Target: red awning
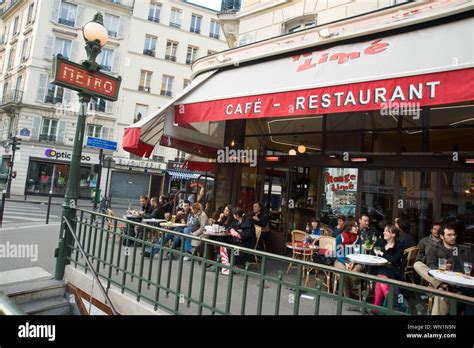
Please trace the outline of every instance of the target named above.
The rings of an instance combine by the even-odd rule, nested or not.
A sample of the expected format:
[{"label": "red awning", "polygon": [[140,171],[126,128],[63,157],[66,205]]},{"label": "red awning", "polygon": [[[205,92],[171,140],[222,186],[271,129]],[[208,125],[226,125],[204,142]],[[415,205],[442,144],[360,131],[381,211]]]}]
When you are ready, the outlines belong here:
[{"label": "red awning", "polygon": [[[413,108],[462,102],[474,100],[474,53],[472,49],[474,21],[473,17],[454,20],[416,30],[394,34],[381,33],[380,37],[363,42],[355,42],[317,49],[312,52],[242,65],[205,73],[196,77],[192,84],[173,100],[155,113],[126,129],[124,142],[126,150],[139,155],[150,153],[149,147],[159,144],[160,138],[183,141],[194,145],[189,147],[199,155],[216,151],[222,138],[215,137],[202,138],[200,133],[177,125],[182,124],[252,118],[312,115],[382,109]],[[170,146],[173,141],[164,141]]]}]

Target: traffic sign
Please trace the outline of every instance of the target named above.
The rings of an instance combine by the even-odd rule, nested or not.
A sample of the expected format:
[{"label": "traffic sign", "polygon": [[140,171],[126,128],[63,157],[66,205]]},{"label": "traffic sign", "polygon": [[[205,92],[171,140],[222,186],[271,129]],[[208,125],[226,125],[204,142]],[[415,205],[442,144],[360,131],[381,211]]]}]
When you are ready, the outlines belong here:
[{"label": "traffic sign", "polygon": [[117,149],[117,142],[105,140],[100,138],[88,137],[87,140],[87,146],[101,149],[108,150],[116,151]]}]

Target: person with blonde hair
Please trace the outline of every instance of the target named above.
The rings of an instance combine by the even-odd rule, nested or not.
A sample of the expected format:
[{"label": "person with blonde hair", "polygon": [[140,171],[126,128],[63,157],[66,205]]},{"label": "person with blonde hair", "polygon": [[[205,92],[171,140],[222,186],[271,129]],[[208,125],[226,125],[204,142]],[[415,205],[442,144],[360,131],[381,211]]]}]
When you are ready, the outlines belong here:
[{"label": "person with blonde hair", "polygon": [[[203,211],[201,203],[193,203],[191,208],[192,216],[188,220],[187,226],[184,229],[183,233],[187,234],[191,234],[197,237],[201,236],[204,232],[208,219],[207,214]],[[185,239],[185,249],[186,253],[191,254],[200,246],[201,242],[190,238]],[[182,260],[189,261],[191,257],[187,256]]]}]

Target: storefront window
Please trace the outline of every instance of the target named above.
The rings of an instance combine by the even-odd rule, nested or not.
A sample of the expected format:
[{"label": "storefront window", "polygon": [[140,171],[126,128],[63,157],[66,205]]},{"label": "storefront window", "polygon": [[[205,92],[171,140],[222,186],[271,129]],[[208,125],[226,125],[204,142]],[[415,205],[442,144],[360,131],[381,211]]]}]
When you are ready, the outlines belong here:
[{"label": "storefront window", "polygon": [[339,215],[344,215],[348,217],[355,217],[356,213],[356,195],[358,184],[358,168],[324,168],[322,172],[323,180],[322,179],[321,198],[321,209],[322,217],[321,221],[331,225],[332,227],[337,222],[336,217]]},{"label": "storefront window", "polygon": [[403,216],[407,218],[411,225],[410,232],[415,239],[420,239],[425,236],[433,221],[433,202],[436,185],[436,177],[437,173],[425,171],[402,171],[400,177],[400,195],[397,204],[398,212],[398,216]]},{"label": "storefront window", "polygon": [[474,173],[463,173],[441,172],[441,220],[443,223],[453,221],[457,221],[460,227],[458,233],[459,242],[465,242],[474,243]]},{"label": "storefront window", "polygon": [[393,215],[394,188],[395,186],[395,171],[377,170],[364,170],[363,177],[361,212],[369,215],[370,220],[370,224],[380,232],[383,232],[386,225],[392,221]]},{"label": "storefront window", "polygon": [[[48,194],[50,190],[55,195],[64,195],[66,189],[67,181],[69,177],[69,165],[67,164],[47,162],[32,160],[30,162],[26,185],[26,194]],[[80,170],[80,197],[86,198],[90,198],[91,181],[93,178],[90,167],[86,167],[82,166]]]}]

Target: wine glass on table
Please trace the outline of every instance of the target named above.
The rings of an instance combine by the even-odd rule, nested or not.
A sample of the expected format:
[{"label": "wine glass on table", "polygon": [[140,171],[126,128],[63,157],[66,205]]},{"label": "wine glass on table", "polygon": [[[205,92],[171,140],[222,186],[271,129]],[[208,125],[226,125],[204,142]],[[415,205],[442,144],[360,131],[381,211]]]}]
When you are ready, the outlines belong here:
[{"label": "wine glass on table", "polygon": [[470,277],[472,270],[472,263],[470,262],[465,262],[463,263],[464,271],[465,276]]},{"label": "wine glass on table", "polygon": [[442,258],[438,258],[438,270],[441,272],[445,272],[446,270],[447,259]]}]

